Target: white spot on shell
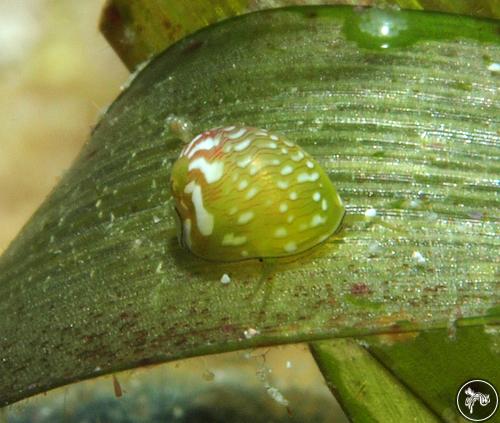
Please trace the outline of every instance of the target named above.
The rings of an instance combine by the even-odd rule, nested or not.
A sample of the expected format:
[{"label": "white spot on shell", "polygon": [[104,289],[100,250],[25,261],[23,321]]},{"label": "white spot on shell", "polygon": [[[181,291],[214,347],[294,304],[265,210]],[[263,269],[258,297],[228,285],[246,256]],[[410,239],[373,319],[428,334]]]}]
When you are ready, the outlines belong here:
[{"label": "white spot on shell", "polygon": [[293,191],[289,194],[290,201],[291,200],[296,200],[298,199],[298,195],[297,192]]},{"label": "white spot on shell", "polygon": [[308,229],[309,229],[309,225],[307,223],[303,223],[299,225],[299,232],[302,232]]},{"label": "white spot on shell", "polygon": [[241,256],[243,257],[247,257],[249,253],[247,252],[249,251],[243,250],[241,252]]},{"label": "white spot on shell", "polygon": [[295,242],[288,242],[284,247],[284,251],[289,252],[293,252],[297,250],[297,247]]},{"label": "white spot on shell", "polygon": [[237,166],[241,168],[245,168],[252,160],[251,156],[247,156],[237,162]]},{"label": "white spot on shell", "polygon": [[200,157],[190,162],[188,169],[190,171],[194,169],[199,169],[203,174],[208,184],[218,181],[222,177],[224,169],[224,163],[221,161],[216,161],[211,163],[207,161],[204,157]]},{"label": "white spot on shell", "polygon": [[297,162],[301,160],[305,157],[304,153],[300,150],[290,156],[292,160]]},{"label": "white spot on shell", "polygon": [[325,223],[327,219],[324,217],[320,215],[314,215],[311,220],[310,225],[311,227],[315,227]]},{"label": "white spot on shell", "polygon": [[315,202],[319,202],[321,198],[321,193],[319,192],[315,192],[312,197]]},{"label": "white spot on shell", "polygon": [[224,236],[224,237],[222,241],[222,245],[225,246],[236,246],[243,245],[247,240],[246,236],[235,236],[234,233],[229,233]]},{"label": "white spot on shell", "polygon": [[240,215],[237,222],[239,224],[245,224],[252,220],[254,216],[254,212],[250,211],[246,212],[245,212]]},{"label": "white spot on shell", "polygon": [[205,208],[203,204],[203,199],[201,187],[192,181],[185,187],[184,192],[189,194],[190,192],[192,195],[192,201],[195,208],[195,212],[197,225],[200,232],[203,236],[207,236],[211,234],[213,230],[214,222],[213,215],[208,212]]},{"label": "white spot on shell", "polygon": [[282,176],[283,175],[287,175],[292,173],[293,171],[293,167],[289,165],[287,165],[283,167],[280,172]]},{"label": "white spot on shell", "polygon": [[275,230],[274,235],[277,238],[283,238],[287,236],[287,230],[283,227],[279,227]]},{"label": "white spot on shell", "polygon": [[263,146],[269,148],[274,149],[275,149],[279,146],[274,142],[270,142],[266,144]]},{"label": "white spot on shell", "polygon": [[300,183],[307,182],[311,182],[315,181],[319,179],[319,173],[315,172],[309,174],[305,172],[303,172],[297,176],[297,182]]},{"label": "white spot on shell", "polygon": [[293,215],[289,215],[287,218],[287,223],[292,223],[294,221],[294,217]]},{"label": "white spot on shell", "polygon": [[277,187],[284,190],[288,189],[289,185],[286,181],[278,181],[277,183]]},{"label": "white spot on shell", "polygon": [[213,137],[209,137],[198,143],[194,143],[196,144],[189,150],[187,154],[186,154],[188,158],[192,158],[194,154],[198,151],[203,150],[210,150],[215,147],[219,145],[220,141],[220,137],[212,138]]},{"label": "white spot on shell", "polygon": [[191,147],[200,139],[206,134],[204,133],[202,133],[200,134],[193,138],[193,139],[190,143],[186,148],[187,149],[189,149]]},{"label": "white spot on shell", "polygon": [[241,191],[247,188],[248,186],[248,181],[246,180],[241,180],[238,185],[238,190]]},{"label": "white spot on shell", "polygon": [[232,140],[239,138],[244,135],[247,131],[245,128],[242,128],[235,133],[229,134],[227,137]]},{"label": "white spot on shell", "polygon": [[277,136],[273,134],[273,135],[270,136],[271,139],[275,141],[277,141],[279,139],[278,136]]},{"label": "white spot on shell", "polygon": [[325,211],[328,209],[328,205],[326,199],[323,199],[321,205],[322,210]]},{"label": "white spot on shell", "polygon": [[258,171],[258,167],[255,165],[251,165],[250,168],[249,173],[251,176],[255,175]]},{"label": "white spot on shell", "polygon": [[282,213],[286,213],[284,212],[288,211],[288,204],[286,202],[279,204],[279,211]]},{"label": "white spot on shell", "polygon": [[239,143],[234,146],[234,150],[238,152],[242,151],[249,147],[252,141],[253,140],[249,138]]},{"label": "white spot on shell", "polygon": [[254,197],[258,192],[258,189],[255,187],[253,187],[248,190],[246,195],[245,197],[246,199],[250,199]]},{"label": "white spot on shell", "polygon": [[229,211],[229,215],[235,215],[233,214],[237,213],[238,209],[236,206],[233,206]]},{"label": "white spot on shell", "polygon": [[306,163],[306,166],[311,169],[315,167],[314,166],[313,162],[312,162],[308,160]]}]

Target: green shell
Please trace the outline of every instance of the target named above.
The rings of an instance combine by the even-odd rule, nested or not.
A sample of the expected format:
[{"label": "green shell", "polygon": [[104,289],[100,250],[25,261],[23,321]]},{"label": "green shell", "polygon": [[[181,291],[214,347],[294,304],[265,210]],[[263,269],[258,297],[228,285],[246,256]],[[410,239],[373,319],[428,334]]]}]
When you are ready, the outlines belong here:
[{"label": "green shell", "polygon": [[262,129],[246,127],[227,127],[209,130],[195,137],[182,151],[172,170],[171,185],[179,221],[179,236],[181,243],[196,255],[209,260],[234,261],[250,258],[282,257],[300,253],[324,241],[338,229],[345,211],[343,204],[332,183],[324,171],[314,159],[297,145],[280,136]]}]

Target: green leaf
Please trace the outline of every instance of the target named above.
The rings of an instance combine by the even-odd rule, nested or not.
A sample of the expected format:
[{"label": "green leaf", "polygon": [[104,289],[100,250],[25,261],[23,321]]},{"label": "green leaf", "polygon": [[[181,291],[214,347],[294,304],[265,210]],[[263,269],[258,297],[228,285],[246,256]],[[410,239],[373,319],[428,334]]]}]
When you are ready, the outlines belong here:
[{"label": "green leaf", "polygon": [[[325,7],[282,10],[249,15],[213,26],[174,45],[144,69],[105,114],[71,169],[0,259],[0,404],[6,404],[66,383],[121,369],[196,355],[271,344],[447,327],[452,317],[460,328],[498,322],[498,155],[500,102],[496,67],[500,54],[498,23],[448,15]],[[343,231],[306,255],[274,264],[250,261],[233,264],[204,262],[177,245],[168,173],[182,146],[165,121],[172,114],[192,121],[195,133],[219,125],[250,125],[280,131],[315,156],[328,173],[348,208]],[[363,216],[368,207],[378,210],[375,219]],[[224,272],[232,277],[229,285],[219,283]],[[421,30],[438,26],[445,36]],[[251,327],[259,333],[248,340],[244,333]]]},{"label": "green leaf", "polygon": [[312,343],[311,350],[331,390],[352,422],[400,422],[404,421],[423,422],[436,422],[440,421],[430,410],[366,351],[355,339],[337,339]]},{"label": "green leaf", "polygon": [[500,386],[498,359],[500,351],[498,326],[486,326],[482,328],[470,327],[455,328],[451,326],[449,330],[439,330],[425,331],[420,333],[408,334],[404,337],[373,336],[364,338],[365,345],[369,348],[370,353],[386,367],[397,379],[402,381],[438,415],[446,421],[454,422],[457,418],[455,402],[458,390],[466,381],[478,378],[492,382],[496,387]]},{"label": "green leaf", "polygon": [[[102,13],[100,27],[101,31],[129,69],[133,69],[137,66],[187,35],[216,22],[239,15],[256,11],[295,5],[313,5],[319,2],[314,0],[189,0],[109,0]],[[500,18],[500,3],[496,0],[333,0],[326,0],[319,3],[332,5],[340,4],[387,7],[420,10],[436,11],[491,18]]]}]

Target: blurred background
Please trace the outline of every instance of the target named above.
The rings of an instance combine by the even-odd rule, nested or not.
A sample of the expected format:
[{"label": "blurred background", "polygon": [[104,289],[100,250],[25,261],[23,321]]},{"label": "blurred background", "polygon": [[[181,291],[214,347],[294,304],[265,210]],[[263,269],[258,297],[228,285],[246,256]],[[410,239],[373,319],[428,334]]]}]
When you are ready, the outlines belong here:
[{"label": "blurred background", "polygon": [[[97,29],[104,0],[0,0],[0,255],[69,167],[104,110],[120,92],[120,86],[128,79],[128,72]],[[29,399],[0,411],[0,421],[17,422],[176,422],[247,421],[296,421],[341,422],[346,420],[325,384],[305,345],[299,345],[262,350],[246,351],[188,360],[107,376],[85,383],[61,388],[44,395]]]},{"label": "blurred background", "polygon": [[3,251],[71,164],[103,110],[119,94],[120,86],[128,78],[128,72],[97,29],[100,13],[105,0],[0,0],[0,253]]}]

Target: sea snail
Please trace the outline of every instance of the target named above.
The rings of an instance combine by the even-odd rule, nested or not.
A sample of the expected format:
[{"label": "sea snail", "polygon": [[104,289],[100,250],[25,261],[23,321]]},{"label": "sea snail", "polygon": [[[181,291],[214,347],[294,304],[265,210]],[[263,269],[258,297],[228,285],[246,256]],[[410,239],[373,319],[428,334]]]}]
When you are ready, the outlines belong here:
[{"label": "sea snail", "polygon": [[201,133],[185,146],[172,168],[171,186],[178,218],[178,233],[180,243],[196,255],[209,260],[224,261],[235,261],[250,258],[266,258],[288,256],[302,252],[324,241],[338,229],[344,214],[344,206],[331,181],[317,162],[301,148],[280,135],[256,128],[232,126],[212,129]]}]

